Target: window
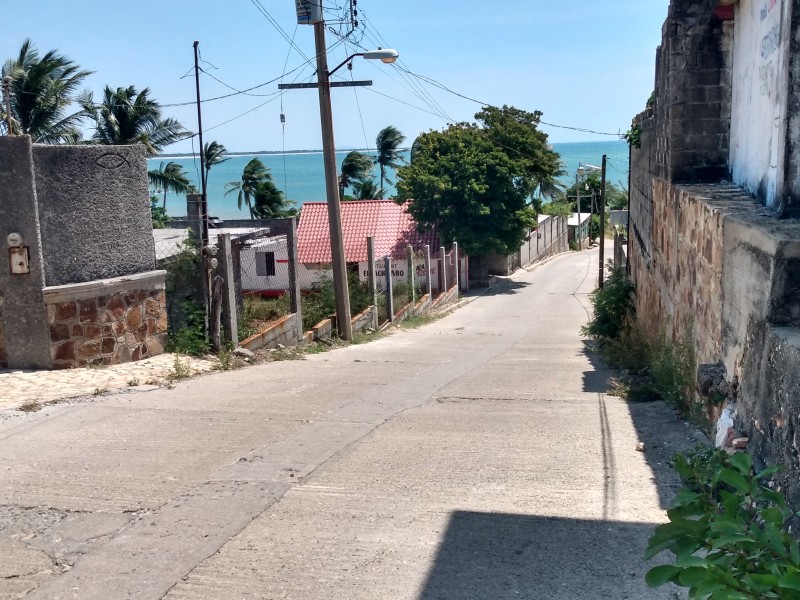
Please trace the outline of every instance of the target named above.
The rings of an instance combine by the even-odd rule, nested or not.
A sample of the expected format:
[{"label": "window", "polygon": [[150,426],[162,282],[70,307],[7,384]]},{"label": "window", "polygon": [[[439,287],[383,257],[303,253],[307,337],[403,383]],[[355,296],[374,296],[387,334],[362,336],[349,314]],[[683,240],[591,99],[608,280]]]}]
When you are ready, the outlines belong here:
[{"label": "window", "polygon": [[276,276],[276,269],[275,252],[256,252],[256,274],[259,276]]}]

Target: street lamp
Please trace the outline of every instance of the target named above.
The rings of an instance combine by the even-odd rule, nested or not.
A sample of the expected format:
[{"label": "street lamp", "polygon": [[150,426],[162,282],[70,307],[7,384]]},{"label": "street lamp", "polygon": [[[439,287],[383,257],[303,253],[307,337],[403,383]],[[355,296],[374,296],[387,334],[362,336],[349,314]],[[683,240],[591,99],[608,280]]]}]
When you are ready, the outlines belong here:
[{"label": "street lamp", "polygon": [[346,340],[352,340],[352,328],[346,262],[344,247],[338,179],[336,163],[332,113],[330,94],[330,76],[356,56],[372,60],[380,60],[385,63],[394,62],[399,55],[397,51],[390,49],[381,49],[359,53],[350,56],[332,70],[328,71],[324,21],[314,22],[315,43],[317,62],[318,84],[326,189],[330,233],[332,266],[336,305],[337,325],[340,336]]}]

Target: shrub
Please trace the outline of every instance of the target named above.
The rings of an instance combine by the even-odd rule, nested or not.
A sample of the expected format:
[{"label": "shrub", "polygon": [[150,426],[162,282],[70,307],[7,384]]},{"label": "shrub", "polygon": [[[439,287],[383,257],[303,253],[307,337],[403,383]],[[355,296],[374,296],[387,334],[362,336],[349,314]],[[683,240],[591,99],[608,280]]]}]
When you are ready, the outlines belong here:
[{"label": "shrub", "polygon": [[586,326],[581,329],[581,333],[590,337],[602,343],[610,339],[618,339],[623,331],[626,323],[630,321],[635,311],[634,298],[635,287],[628,277],[624,268],[612,268],[610,275],[606,281],[603,288],[598,288],[592,293],[591,300],[594,310],[593,317]]},{"label": "shrub", "polygon": [[792,513],[788,508],[784,496],[765,485],[765,481],[778,471],[778,467],[771,467],[755,473],[749,454],[740,452],[729,457],[719,451],[704,449],[675,458],[673,464],[686,486],[678,491],[668,511],[669,522],[658,527],[650,540],[645,557],[649,559],[667,550],[675,556],[674,564],[656,566],[647,572],[646,581],[652,588],[671,582],[689,589],[689,596],[694,599],[740,599],[763,598],[800,599],[800,549],[797,541],[785,530]]}]

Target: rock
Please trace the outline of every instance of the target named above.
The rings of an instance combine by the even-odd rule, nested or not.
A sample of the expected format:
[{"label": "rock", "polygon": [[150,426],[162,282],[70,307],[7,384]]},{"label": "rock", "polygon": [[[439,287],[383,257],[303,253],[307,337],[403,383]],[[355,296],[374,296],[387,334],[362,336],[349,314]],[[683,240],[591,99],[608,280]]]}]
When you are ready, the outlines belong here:
[{"label": "rock", "polygon": [[249,360],[255,358],[255,354],[251,351],[245,348],[241,347],[236,347],[232,353],[236,356],[242,357]]},{"label": "rock", "polygon": [[737,438],[733,439],[732,443],[732,447],[737,450],[742,450],[746,448],[749,442],[749,438],[745,437]]},{"label": "rock", "polygon": [[286,346],[280,343],[278,343],[277,346],[278,349],[283,350],[287,347]]},{"label": "rock", "polygon": [[645,446],[644,442],[638,442],[636,446],[636,451],[640,452],[644,452],[645,450]]}]

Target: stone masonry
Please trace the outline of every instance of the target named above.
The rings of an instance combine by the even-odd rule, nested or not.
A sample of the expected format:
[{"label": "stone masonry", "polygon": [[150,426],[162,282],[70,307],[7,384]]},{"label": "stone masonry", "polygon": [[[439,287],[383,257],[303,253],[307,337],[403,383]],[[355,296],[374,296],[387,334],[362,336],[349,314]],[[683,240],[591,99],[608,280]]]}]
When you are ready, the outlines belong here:
[{"label": "stone masonry", "polygon": [[85,299],[48,303],[47,308],[51,342],[51,354],[54,368],[67,368],[97,364],[110,365],[133,361],[161,354],[164,350],[167,332],[167,316],[164,290],[134,290],[126,293],[118,293]]}]

